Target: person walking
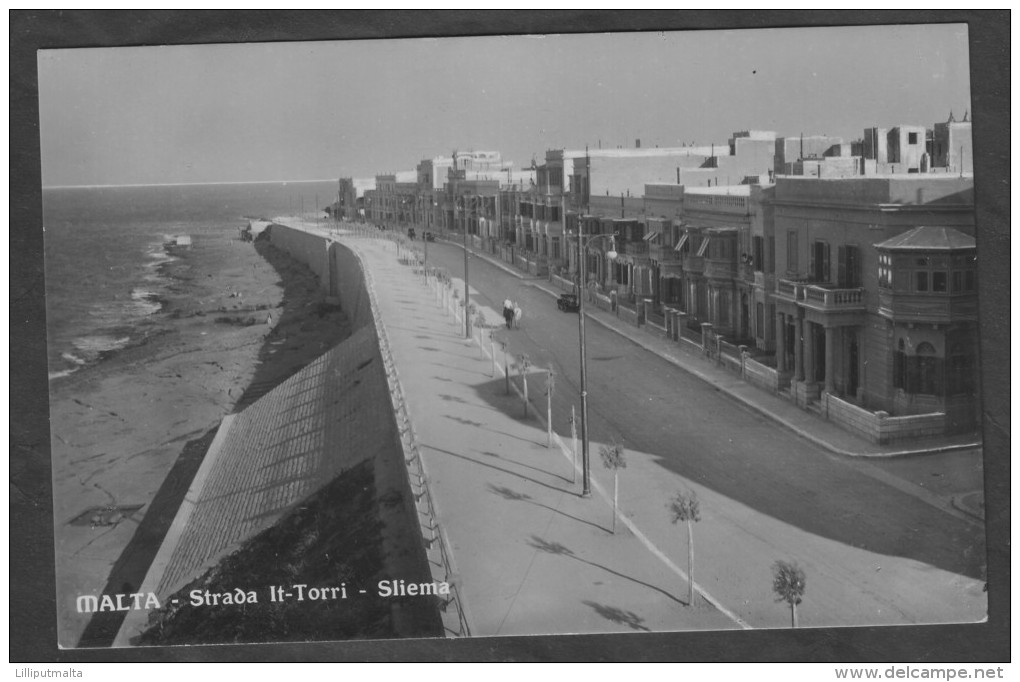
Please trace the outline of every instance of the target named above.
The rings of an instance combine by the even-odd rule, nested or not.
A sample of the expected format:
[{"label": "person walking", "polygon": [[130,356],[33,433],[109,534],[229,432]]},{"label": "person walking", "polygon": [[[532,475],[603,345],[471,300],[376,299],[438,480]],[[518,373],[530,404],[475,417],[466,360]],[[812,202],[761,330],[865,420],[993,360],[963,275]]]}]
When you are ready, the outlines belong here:
[{"label": "person walking", "polygon": [[513,326],[519,330],[522,316],[522,311],[519,305],[514,302],[513,317]]},{"label": "person walking", "polygon": [[514,303],[508,298],[503,301],[503,314],[507,329],[512,327],[514,316]]}]

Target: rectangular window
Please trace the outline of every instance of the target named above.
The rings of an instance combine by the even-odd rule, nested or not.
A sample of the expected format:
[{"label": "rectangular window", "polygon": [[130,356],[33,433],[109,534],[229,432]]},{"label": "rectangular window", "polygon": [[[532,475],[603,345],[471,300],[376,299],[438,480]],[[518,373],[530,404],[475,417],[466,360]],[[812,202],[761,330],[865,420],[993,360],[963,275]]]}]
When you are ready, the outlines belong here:
[{"label": "rectangular window", "polygon": [[812,251],[812,265],[811,270],[813,282],[828,282],[830,278],[830,249],[828,243],[823,241],[814,241]]},{"label": "rectangular window", "polygon": [[771,274],[775,272],[775,236],[768,236],[767,243],[768,247],[767,254],[766,272]]},{"label": "rectangular window", "polygon": [[548,174],[549,180],[549,184],[555,186],[562,186],[563,168],[550,168]]},{"label": "rectangular window", "polygon": [[893,388],[905,388],[905,373],[906,357],[904,353],[900,351],[893,352]]},{"label": "rectangular window", "polygon": [[952,274],[952,283],[953,293],[958,293],[963,291],[963,271],[954,271]]},{"label": "rectangular window", "polygon": [[892,283],[891,270],[891,257],[887,254],[880,254],[878,258],[879,263],[878,276],[878,283],[880,288],[890,288]]},{"label": "rectangular window", "polygon": [[764,238],[760,236],[755,236],[753,239],[753,269],[756,271],[764,271]]},{"label": "rectangular window", "polygon": [[845,286],[848,288],[857,288],[862,286],[862,272],[860,252],[859,248],[853,244],[846,246],[846,277]]},{"label": "rectangular window", "polygon": [[705,254],[709,246],[711,240],[705,236],[702,241],[697,252],[697,257],[703,257]]},{"label": "rectangular window", "polygon": [[561,259],[560,246],[560,237],[552,237],[552,259]]},{"label": "rectangular window", "polygon": [[918,134],[914,132],[910,132],[912,133],[908,133],[908,144],[915,145],[918,143]]},{"label": "rectangular window", "polygon": [[929,290],[928,279],[928,271],[919,271],[915,273],[915,291],[921,292],[925,292]]},{"label": "rectangular window", "polygon": [[710,248],[709,257],[716,260],[722,260],[726,258],[726,239],[718,239],[716,240],[712,240],[712,244]]},{"label": "rectangular window", "polygon": [[798,253],[798,232],[790,229],[787,233],[787,271],[793,273],[799,272]]},{"label": "rectangular window", "polygon": [[936,271],[932,273],[932,292],[946,293],[948,286],[948,274],[944,271]]}]

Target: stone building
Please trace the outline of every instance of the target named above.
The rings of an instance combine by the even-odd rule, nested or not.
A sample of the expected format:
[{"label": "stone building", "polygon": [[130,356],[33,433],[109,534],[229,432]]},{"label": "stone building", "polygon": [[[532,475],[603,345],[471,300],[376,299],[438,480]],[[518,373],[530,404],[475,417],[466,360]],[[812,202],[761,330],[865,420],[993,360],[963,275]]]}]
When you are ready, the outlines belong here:
[{"label": "stone building", "polygon": [[959,174],[968,174],[973,172],[973,150],[971,124],[966,113],[962,122],[956,122],[950,112],[949,120],[944,123],[936,123],[933,128],[931,149],[932,169]]},{"label": "stone building", "polygon": [[[974,228],[973,179],[945,174],[908,174],[833,179],[778,176],[773,199],[775,241],[776,367],[793,400],[851,428],[867,431],[880,416],[935,415],[909,432],[916,435],[938,432],[966,430],[973,427],[976,395],[962,396],[956,389],[973,387],[954,379],[952,396],[946,393],[949,383],[921,371],[924,379],[906,379],[909,368],[953,366],[957,372],[976,367],[976,291],[973,287]],[[934,359],[927,363],[916,360],[918,353]]]}]

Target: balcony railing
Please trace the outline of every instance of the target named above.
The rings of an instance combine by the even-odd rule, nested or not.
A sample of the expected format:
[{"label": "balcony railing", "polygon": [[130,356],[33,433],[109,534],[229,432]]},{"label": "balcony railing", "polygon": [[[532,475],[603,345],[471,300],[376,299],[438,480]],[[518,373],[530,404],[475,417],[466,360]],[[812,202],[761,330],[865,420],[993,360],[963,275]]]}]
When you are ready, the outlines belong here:
[{"label": "balcony railing", "polygon": [[703,272],[705,263],[703,257],[695,256],[688,256],[683,259],[683,269],[688,272]]},{"label": "balcony railing", "polygon": [[729,260],[718,260],[706,259],[704,271],[705,276],[714,279],[734,279],[737,274],[737,267],[735,263]]},{"label": "balcony railing", "polygon": [[631,241],[627,242],[618,242],[618,249],[620,253],[624,253],[629,255],[646,256],[649,254],[649,246],[647,242],[641,241]]},{"label": "balcony railing", "polygon": [[649,255],[651,258],[661,262],[668,261],[679,261],[680,257],[679,252],[675,251],[673,247],[666,245],[649,245]]},{"label": "balcony railing", "polygon": [[802,282],[780,279],[777,284],[777,292],[780,296],[790,299],[809,307],[826,311],[849,311],[865,309],[864,288],[832,288],[808,282]]}]

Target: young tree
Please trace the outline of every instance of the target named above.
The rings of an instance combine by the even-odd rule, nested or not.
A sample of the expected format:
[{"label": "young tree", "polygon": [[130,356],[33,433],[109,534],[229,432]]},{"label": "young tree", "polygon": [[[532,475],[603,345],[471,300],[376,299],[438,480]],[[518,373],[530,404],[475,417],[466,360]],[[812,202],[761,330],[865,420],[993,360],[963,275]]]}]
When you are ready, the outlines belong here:
[{"label": "young tree", "polygon": [[612,533],[615,534],[618,503],[618,473],[620,468],[626,468],[626,462],[624,456],[624,447],[615,441],[608,445],[602,445],[600,449],[600,453],[604,466],[608,469],[612,470],[614,475],[614,485]]},{"label": "young tree", "polygon": [[518,369],[522,379],[524,416],[528,417],[528,390],[527,375],[531,367],[531,363],[529,358],[526,354],[522,354],[519,358]]},{"label": "young tree", "polygon": [[778,560],[773,565],[773,589],[777,597],[777,602],[786,602],[790,605],[791,611],[792,627],[798,627],[797,605],[801,603],[805,588],[805,575],[803,570],[799,568],[796,562],[789,562]]},{"label": "young tree", "polygon": [[693,523],[700,521],[700,508],[698,498],[693,491],[678,491],[670,505],[671,519],[673,524],[684,522],[687,528],[689,596],[688,605],[693,606],[694,602],[694,577],[693,568],[694,564]]},{"label": "young tree", "polygon": [[552,448],[552,412],[551,403],[555,386],[555,376],[551,362],[547,372],[546,394],[547,400],[547,448]]}]

